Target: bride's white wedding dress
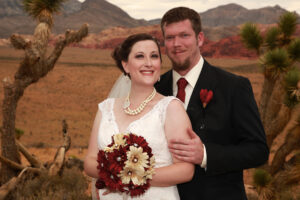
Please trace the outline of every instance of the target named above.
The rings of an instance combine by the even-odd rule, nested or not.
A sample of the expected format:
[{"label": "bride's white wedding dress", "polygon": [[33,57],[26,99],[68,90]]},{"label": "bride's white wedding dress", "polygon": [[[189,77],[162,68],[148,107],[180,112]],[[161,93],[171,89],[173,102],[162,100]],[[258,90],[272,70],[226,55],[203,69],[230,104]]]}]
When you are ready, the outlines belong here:
[{"label": "bride's white wedding dress", "polygon": [[[156,163],[155,168],[166,166],[172,164],[172,158],[168,148],[168,146],[164,130],[165,119],[167,106],[176,97],[164,97],[147,113],[140,118],[130,123],[125,132],[128,133],[130,132],[139,135],[143,136],[147,141],[152,149],[155,158]],[[102,149],[112,142],[111,141],[112,135],[116,134],[120,132],[113,110],[114,110],[115,98],[109,98],[99,104],[99,108],[102,114],[102,117],[99,129],[98,138],[98,147]],[[132,198],[128,196],[128,199],[141,200],[179,200],[178,190],[176,186],[169,187],[151,187],[141,196]],[[104,189],[99,190],[100,200],[122,200],[124,196],[120,193],[111,193],[107,195],[103,196],[102,193],[106,190]]]}]

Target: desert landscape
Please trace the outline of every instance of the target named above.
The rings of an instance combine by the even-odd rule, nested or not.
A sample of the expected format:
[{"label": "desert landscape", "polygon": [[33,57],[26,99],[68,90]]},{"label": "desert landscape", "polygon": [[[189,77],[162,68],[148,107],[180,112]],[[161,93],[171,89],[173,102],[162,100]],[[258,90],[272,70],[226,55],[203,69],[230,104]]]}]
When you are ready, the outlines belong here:
[{"label": "desert landscape", "polygon": [[[62,131],[62,121],[66,121],[68,125],[68,132],[71,139],[71,146],[66,155],[67,158],[76,158],[83,160],[87,149],[94,118],[98,108],[97,104],[104,100],[108,95],[114,83],[121,74],[120,70],[116,67],[111,55],[112,49],[122,42],[127,36],[136,33],[147,32],[160,40],[163,57],[162,74],[170,69],[171,64],[164,51],[163,38],[160,29],[160,19],[147,21],[134,19],[114,5],[102,0],[87,0],[83,3],[73,0],[68,4],[64,4],[63,14],[56,17],[57,26],[53,26],[52,34],[45,43],[48,48],[48,56],[53,50],[55,45],[60,42],[61,37],[65,37],[63,33],[68,28],[76,30],[84,23],[89,22],[89,33],[80,43],[73,43],[66,47],[55,66],[46,76],[28,87],[18,103],[16,114],[15,126],[21,136],[18,140],[28,148],[30,152],[38,157],[46,166],[54,159],[57,149],[63,145]],[[263,37],[267,36],[269,28],[277,26],[277,18],[286,11],[279,6],[249,10],[236,4],[228,4],[200,13],[204,18],[203,31],[205,35],[205,42],[200,51],[208,62],[225,70],[248,78],[251,82],[256,102],[259,103],[261,94],[264,82],[264,76],[260,65],[261,51],[249,51],[243,43],[241,31],[246,21],[254,21]],[[25,15],[21,9],[21,0],[5,0],[0,9],[4,11],[0,17],[6,23],[1,23],[4,31],[0,32],[0,80],[14,79],[14,75],[24,57],[24,51],[14,49],[10,43],[9,36],[14,33],[20,34],[24,41],[33,40],[32,31],[34,27],[33,21]],[[285,135],[289,136],[287,132],[274,138],[274,142],[271,146],[269,164],[280,159],[276,159],[277,151],[281,145],[286,148]],[[254,169],[244,171],[245,184],[253,189],[254,183]],[[285,161],[295,160],[299,150],[288,152],[287,157],[283,157]],[[291,38],[300,37],[300,25],[295,25]],[[0,85],[0,107],[2,108],[4,96],[4,88]],[[90,195],[90,189],[81,188],[84,194]],[[22,164],[29,166],[28,161],[22,156]],[[287,191],[295,191],[299,189],[299,185]],[[1,108],[0,115],[0,124],[3,120]],[[278,105],[286,105],[276,101],[272,99]],[[299,15],[296,15],[296,20],[300,21]],[[88,177],[89,188],[92,186]],[[80,183],[87,183],[82,179]],[[79,171],[80,177],[83,171]],[[261,101],[265,102],[263,96]]]},{"label": "desert landscape", "polygon": [[[69,133],[71,137],[71,149],[68,151],[67,156],[75,156],[83,160],[88,143],[89,135],[92,127],[95,114],[97,110],[97,104],[106,98],[115,81],[121,73],[114,63],[110,55],[111,49],[104,50],[70,47],[65,49],[54,69],[43,79],[27,88],[17,107],[17,112],[16,127],[24,131],[24,135],[19,140],[28,147],[30,151],[37,156],[43,161],[49,161],[53,159],[57,147],[61,145],[62,141],[62,120],[65,119],[69,127]],[[260,73],[257,59],[250,59],[208,58],[207,60],[211,63],[234,73],[247,77],[251,81],[256,99],[257,101],[260,94],[263,77]],[[6,77],[12,78],[17,69],[20,61],[23,55],[23,51],[19,51],[9,47],[0,47],[0,79],[2,80]],[[163,54],[163,62],[162,73],[170,69],[170,62],[167,57]],[[2,106],[3,96],[3,87],[0,87],[0,106]],[[0,121],[2,124],[2,114],[1,112]]]}]

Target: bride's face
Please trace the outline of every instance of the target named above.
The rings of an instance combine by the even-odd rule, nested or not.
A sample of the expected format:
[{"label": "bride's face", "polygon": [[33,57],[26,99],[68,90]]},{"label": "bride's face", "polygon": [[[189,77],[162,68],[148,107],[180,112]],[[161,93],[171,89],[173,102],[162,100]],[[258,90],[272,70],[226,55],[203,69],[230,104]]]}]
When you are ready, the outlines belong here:
[{"label": "bride's face", "polygon": [[122,62],[125,72],[130,74],[131,79],[132,83],[134,83],[146,85],[151,85],[153,86],[157,81],[160,75],[161,62],[158,47],[154,41],[148,40],[143,40],[145,41],[140,41],[134,44],[128,57],[128,61],[126,62],[122,61]]}]

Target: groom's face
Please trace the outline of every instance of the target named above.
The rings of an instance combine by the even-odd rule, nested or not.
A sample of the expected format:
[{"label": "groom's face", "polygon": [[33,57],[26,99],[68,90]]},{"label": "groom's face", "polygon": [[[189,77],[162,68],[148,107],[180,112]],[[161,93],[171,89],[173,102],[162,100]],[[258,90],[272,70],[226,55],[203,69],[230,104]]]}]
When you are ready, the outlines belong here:
[{"label": "groom's face", "polygon": [[191,24],[190,20],[187,19],[182,21],[172,23],[163,26],[164,32],[164,38],[165,42],[166,52],[171,61],[173,65],[173,69],[183,75],[188,72],[191,68],[195,66],[199,60],[200,56],[200,51],[199,47],[202,46],[204,39],[203,33],[201,32],[196,36]]}]

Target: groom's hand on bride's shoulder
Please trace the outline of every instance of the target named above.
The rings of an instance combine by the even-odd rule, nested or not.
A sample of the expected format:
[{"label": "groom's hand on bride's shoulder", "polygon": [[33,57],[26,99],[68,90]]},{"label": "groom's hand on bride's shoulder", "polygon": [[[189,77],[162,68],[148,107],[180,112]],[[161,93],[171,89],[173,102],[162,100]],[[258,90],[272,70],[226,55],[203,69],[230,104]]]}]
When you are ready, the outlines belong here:
[{"label": "groom's hand on bride's shoulder", "polygon": [[190,138],[188,139],[171,139],[169,142],[169,149],[170,151],[176,159],[183,161],[201,165],[202,161],[203,161],[204,151],[204,147],[202,142],[199,136],[190,128],[188,128],[187,132]]}]

